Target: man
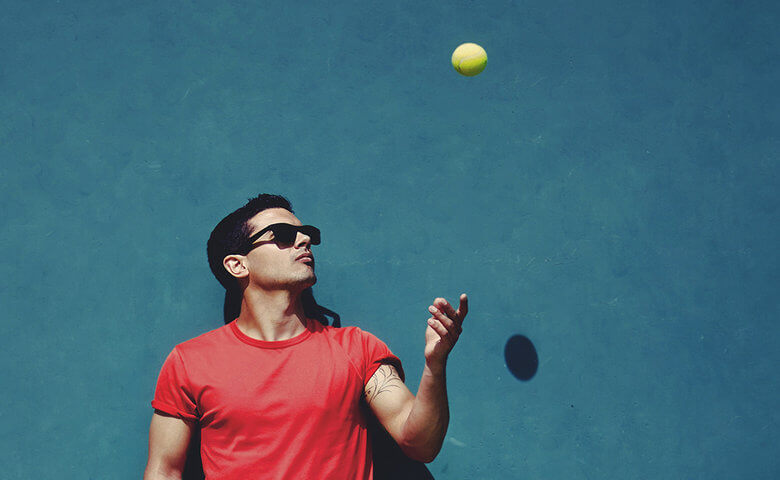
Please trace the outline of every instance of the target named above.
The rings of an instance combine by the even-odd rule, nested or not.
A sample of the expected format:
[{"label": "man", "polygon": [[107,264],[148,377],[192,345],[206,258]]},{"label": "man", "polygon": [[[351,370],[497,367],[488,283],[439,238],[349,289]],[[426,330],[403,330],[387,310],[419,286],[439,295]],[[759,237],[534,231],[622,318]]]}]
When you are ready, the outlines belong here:
[{"label": "man", "polygon": [[[238,316],[224,326],[177,345],[164,362],[155,391],[145,480],[180,478],[194,428],[200,426],[203,469],[207,479],[291,478],[312,479],[372,479],[372,458],[366,431],[368,416],[373,414],[409,458],[424,462],[432,462],[442,445],[449,419],[445,380],[446,358],[458,339],[467,309],[467,295],[461,295],[457,311],[443,297],[433,300],[426,330],[425,365],[416,397],[404,384],[401,362],[380,339],[355,327],[331,328],[310,293],[316,279],[312,246],[320,243],[320,230],[302,224],[285,198],[263,193],[222,220],[213,231],[208,243],[209,260],[213,273],[227,290],[225,311],[238,310]],[[240,300],[240,307],[231,307],[231,298]]]}]

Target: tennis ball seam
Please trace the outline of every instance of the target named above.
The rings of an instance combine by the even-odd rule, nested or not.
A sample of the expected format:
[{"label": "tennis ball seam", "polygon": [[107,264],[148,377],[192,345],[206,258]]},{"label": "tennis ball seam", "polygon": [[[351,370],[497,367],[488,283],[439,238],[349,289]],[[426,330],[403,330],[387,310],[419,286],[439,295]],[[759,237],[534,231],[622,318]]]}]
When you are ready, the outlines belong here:
[{"label": "tennis ball seam", "polygon": [[483,56],[481,52],[479,52],[468,56],[460,58],[458,62],[457,69],[459,73],[462,73],[461,68],[462,63],[465,61],[481,57]]}]

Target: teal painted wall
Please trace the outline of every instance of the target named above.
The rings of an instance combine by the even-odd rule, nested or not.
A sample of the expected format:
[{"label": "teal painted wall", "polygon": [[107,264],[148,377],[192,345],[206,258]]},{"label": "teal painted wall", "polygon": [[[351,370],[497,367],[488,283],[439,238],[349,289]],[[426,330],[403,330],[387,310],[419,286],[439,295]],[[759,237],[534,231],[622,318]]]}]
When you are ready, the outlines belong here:
[{"label": "teal painted wall", "polygon": [[[470,293],[471,314],[448,367],[452,419],[444,449],[429,469],[438,479],[563,478],[776,479],[780,473],[778,445],[778,270],[780,85],[780,8],[776,2],[643,2],[635,1],[345,2],[26,2],[1,0],[0,19],[0,253],[0,331],[3,398],[0,450],[3,478],[138,479],[144,467],[154,384],[163,359],[175,344],[221,325],[222,291],[208,270],[204,243],[217,221],[260,191],[285,194],[302,220],[322,227],[315,296],[343,318],[381,337],[402,359],[414,391],[422,369],[426,307],[434,297]],[[526,335],[538,352],[539,368],[531,380],[518,381],[505,366],[504,346],[512,335]],[[466,41],[482,44],[489,54],[488,68],[475,78],[460,77],[449,64],[452,49]]]}]

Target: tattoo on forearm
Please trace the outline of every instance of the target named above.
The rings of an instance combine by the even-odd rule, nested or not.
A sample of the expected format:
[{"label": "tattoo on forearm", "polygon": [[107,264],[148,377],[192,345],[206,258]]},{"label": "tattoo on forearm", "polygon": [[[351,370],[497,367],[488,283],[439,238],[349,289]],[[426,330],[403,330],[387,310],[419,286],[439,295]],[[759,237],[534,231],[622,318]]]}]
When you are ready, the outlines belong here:
[{"label": "tattoo on forearm", "polygon": [[382,365],[371,378],[365,388],[366,399],[369,404],[377,397],[383,393],[398,389],[403,385],[403,383],[395,368],[389,365]]}]

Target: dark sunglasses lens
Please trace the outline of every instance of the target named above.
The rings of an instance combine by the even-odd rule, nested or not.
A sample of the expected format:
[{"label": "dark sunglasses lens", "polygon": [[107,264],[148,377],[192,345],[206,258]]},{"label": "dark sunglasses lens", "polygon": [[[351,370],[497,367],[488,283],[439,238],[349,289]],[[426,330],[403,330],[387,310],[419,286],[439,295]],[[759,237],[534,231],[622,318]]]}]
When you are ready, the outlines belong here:
[{"label": "dark sunglasses lens", "polygon": [[300,227],[300,231],[306,235],[310,237],[310,241],[312,245],[319,245],[321,240],[320,235],[320,230],[315,227],[311,226],[304,226]]},{"label": "dark sunglasses lens", "polygon": [[320,244],[320,231],[316,227],[306,226],[297,227],[291,225],[281,224],[273,227],[272,229],[274,236],[273,240],[279,244],[288,245],[294,245],[297,236],[297,232],[300,231],[304,234],[310,237],[310,242],[312,245],[316,245]]},{"label": "dark sunglasses lens", "polygon": [[293,244],[297,235],[297,230],[294,226],[290,225],[281,224],[275,226],[271,229],[274,236],[273,240],[280,244],[289,245]]}]

